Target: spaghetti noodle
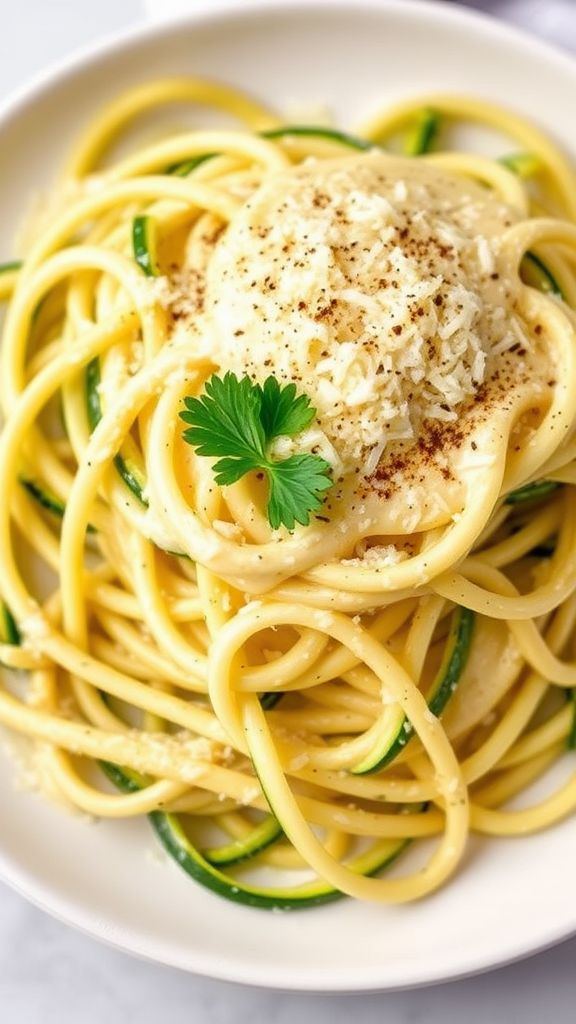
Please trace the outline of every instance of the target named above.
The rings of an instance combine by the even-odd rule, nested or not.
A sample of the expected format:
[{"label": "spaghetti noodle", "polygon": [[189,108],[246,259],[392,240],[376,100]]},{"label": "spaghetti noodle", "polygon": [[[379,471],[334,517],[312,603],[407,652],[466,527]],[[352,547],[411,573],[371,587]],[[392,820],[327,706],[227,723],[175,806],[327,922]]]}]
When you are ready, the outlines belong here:
[{"label": "spaghetti noodle", "polygon": [[[567,160],[538,130],[503,109],[467,99],[437,96],[407,102],[375,118],[355,137],[327,127],[289,126],[242,94],[211,83],[178,78],[131,90],[95,121],[67,163],[65,186],[37,223],[23,260],[1,268],[0,298],[8,300],[2,341],[0,475],[3,497],[0,513],[1,662],[8,670],[0,697],[0,723],[32,740],[51,790],[88,815],[120,818],[148,814],[167,849],[200,883],[233,900],[263,907],[307,907],[346,894],[369,901],[406,902],[433,892],[457,869],[471,832],[512,837],[550,826],[576,807],[576,777],[535,807],[511,810],[505,806],[574,744],[576,581],[576,277],[576,178]],[[202,398],[211,375],[229,372],[261,385],[269,376],[307,396],[316,417],[309,430],[276,439],[270,457],[320,455],[330,472],[330,488],[291,530],[266,519],[266,474],[249,472],[230,486],[216,486],[212,461],[182,437],[183,399]],[[114,161],[109,153],[138,117],[173,103],[209,105],[241,120],[241,129],[174,133]],[[520,152],[495,160],[449,148],[455,124],[478,121],[511,139]],[[438,839],[424,867],[372,878],[414,839]],[[268,887],[248,873],[253,866],[308,873]],[[50,570],[51,589],[39,583],[38,562]]]}]

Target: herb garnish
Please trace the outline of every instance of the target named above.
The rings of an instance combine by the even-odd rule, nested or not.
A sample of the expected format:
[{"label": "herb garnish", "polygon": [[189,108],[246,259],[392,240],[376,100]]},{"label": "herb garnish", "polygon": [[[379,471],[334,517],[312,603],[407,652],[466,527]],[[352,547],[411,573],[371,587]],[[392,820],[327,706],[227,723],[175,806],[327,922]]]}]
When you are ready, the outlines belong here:
[{"label": "herb garnish", "polygon": [[269,488],[267,516],[273,530],[283,526],[292,531],[296,523],[308,525],[311,512],[320,508],[323,501],[322,493],[332,486],[330,464],[320,456],[310,453],[296,454],[280,461],[270,457],[270,445],[279,436],[295,436],[305,430],[314,419],[315,411],[306,395],[297,396],[295,383],[282,386],[270,375],[261,387],[246,376],[240,379],[228,371],[223,378],[215,374],[206,382],[203,395],[198,398],[185,397],[186,410],[179,415],[190,426],[184,433],[184,439],[195,448],[198,455],[217,458],[214,469],[216,483],[221,486],[231,485],[253,470],[265,473]]}]

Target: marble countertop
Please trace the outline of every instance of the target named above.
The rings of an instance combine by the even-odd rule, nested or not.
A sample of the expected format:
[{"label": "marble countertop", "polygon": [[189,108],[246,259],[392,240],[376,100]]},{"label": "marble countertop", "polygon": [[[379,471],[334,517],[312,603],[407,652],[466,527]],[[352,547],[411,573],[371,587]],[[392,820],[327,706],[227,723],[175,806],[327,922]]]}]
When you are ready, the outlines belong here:
[{"label": "marble countertop", "polygon": [[[343,1024],[353,1018],[360,1024],[441,1024],[503,1024],[515,1020],[533,1024],[553,1016],[560,1021],[574,1019],[576,939],[529,960],[474,979],[405,993],[358,996],[332,996],[268,993],[198,978],[136,960],[99,944],[52,919],[0,884],[0,990],[1,1020],[14,1024],[123,1024],[137,1020],[139,1024],[198,1022],[202,1024],[233,1024],[244,1019],[256,1024],[285,1024],[297,1020],[303,1024]],[[99,35],[144,18],[144,0],[98,0],[97,5],[84,0],[19,0],[10,6],[10,19],[4,18],[0,40],[0,95],[19,85],[40,68]],[[565,37],[576,41],[576,12],[570,0],[488,0],[471,0],[471,5],[493,10],[499,7],[513,20],[542,17],[542,32],[560,38],[561,18],[569,15]],[[158,0],[147,0],[157,14],[162,5]]]}]

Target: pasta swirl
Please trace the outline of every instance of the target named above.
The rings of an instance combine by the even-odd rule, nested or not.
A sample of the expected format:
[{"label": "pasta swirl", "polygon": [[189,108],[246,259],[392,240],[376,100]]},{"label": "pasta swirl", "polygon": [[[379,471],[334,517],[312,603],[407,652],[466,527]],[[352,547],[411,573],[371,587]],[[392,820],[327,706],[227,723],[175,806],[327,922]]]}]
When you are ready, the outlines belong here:
[{"label": "pasta swirl", "polygon": [[[0,661],[6,670],[0,692],[0,723],[30,739],[41,785],[88,815],[118,818],[148,814],[167,849],[196,880],[228,898],[260,907],[309,907],[343,894],[388,903],[408,902],[436,890],[458,869],[470,832],[511,837],[552,826],[576,807],[576,776],[533,806],[507,805],[575,745],[576,626],[576,180],[570,163],[537,129],[509,112],[472,99],[430,95],[388,108],[354,136],[326,127],[290,125],[236,89],[198,80],[172,79],[140,86],[119,99],[90,126],[68,161],[63,184],[34,227],[22,261],[0,267],[0,299],[7,301],[1,349]],[[315,416],[306,429],[275,437],[267,459],[322,458],[331,486],[291,529],[269,525],[265,474],[247,471],[226,487],[215,484],[213,460],[183,437],[184,400],[205,397],[212,376],[228,373],[262,386],[268,377],[306,397]],[[174,103],[207,105],[240,121],[240,128],[178,132],[117,158],[114,150],[136,121]],[[521,151],[495,160],[454,148],[460,122],[487,124]],[[431,836],[437,844],[425,863],[375,878],[410,842]],[[301,884],[266,887],[247,871],[261,866],[302,871]]]}]

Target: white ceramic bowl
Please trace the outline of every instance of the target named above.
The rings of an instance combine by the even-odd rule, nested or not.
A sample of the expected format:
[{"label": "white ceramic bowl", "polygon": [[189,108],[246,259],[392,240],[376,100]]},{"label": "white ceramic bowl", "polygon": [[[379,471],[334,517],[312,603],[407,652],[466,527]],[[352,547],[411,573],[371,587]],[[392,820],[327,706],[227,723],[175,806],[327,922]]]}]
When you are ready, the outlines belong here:
[{"label": "white ceramic bowl", "polygon": [[[3,755],[0,776],[0,871],[4,879],[49,912],[116,946],[168,964],[222,978],[288,989],[346,990],[389,989],[445,980],[494,966],[550,945],[576,931],[576,905],[573,899],[573,866],[576,860],[576,820],[569,821],[541,835],[514,841],[474,842],[461,872],[443,891],[415,906],[386,908],[347,901],[302,913],[272,914],[231,905],[199,888],[174,866],[150,856],[156,845],[146,821],[88,823],[15,788],[11,760]],[[49,182],[78,128],[107,100],[129,85],[164,74],[189,73],[228,80],[282,108],[288,101],[328,101],[343,125],[351,126],[386,102],[428,90],[463,91],[510,104],[536,119],[568,147],[573,145],[573,99],[576,92],[576,65],[564,56],[515,31],[447,4],[353,0],[328,4],[256,3],[197,13],[165,27],[135,30],[70,60],[20,93],[1,111],[2,185],[0,192],[0,259],[11,256],[11,236],[34,191]]]}]

